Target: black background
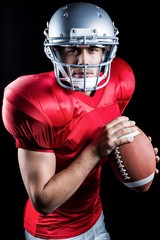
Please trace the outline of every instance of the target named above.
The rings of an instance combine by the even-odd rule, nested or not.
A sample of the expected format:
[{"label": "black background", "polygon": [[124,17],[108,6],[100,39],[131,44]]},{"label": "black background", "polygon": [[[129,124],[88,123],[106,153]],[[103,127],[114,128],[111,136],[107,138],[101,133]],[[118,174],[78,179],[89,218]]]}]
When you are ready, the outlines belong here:
[{"label": "black background", "polygon": [[[159,67],[157,58],[159,53],[159,21],[158,4],[154,1],[140,5],[140,1],[104,1],[103,3],[99,1],[87,1],[96,4],[102,7],[108,12],[119,31],[120,43],[117,54],[126,60],[131,66],[135,74],[137,84],[135,93],[129,105],[126,110],[126,114],[132,119],[136,121],[138,126],[142,128],[146,133],[152,137],[154,146],[160,148],[159,105]],[[27,1],[15,2],[2,1],[0,11],[0,54],[0,94],[2,103],[3,90],[6,85],[20,75],[35,73],[52,70],[51,62],[47,59],[43,51],[43,45],[44,37],[43,32],[47,22],[55,10],[67,3],[72,1],[62,1],[39,1],[33,6],[32,2]],[[143,240],[160,240],[160,223],[159,219],[160,209],[159,205],[160,201],[159,191],[160,187],[160,175],[156,176],[151,187],[147,193],[137,193],[123,186],[117,181],[109,170],[106,163],[102,173],[102,196],[106,221],[106,225],[111,235],[111,240]],[[14,144],[14,140],[4,128],[1,120],[0,124],[1,138],[0,143],[1,153],[1,234],[3,233],[5,239],[24,240],[23,229],[23,209],[27,196],[26,192],[22,183],[17,161],[17,153]]]}]

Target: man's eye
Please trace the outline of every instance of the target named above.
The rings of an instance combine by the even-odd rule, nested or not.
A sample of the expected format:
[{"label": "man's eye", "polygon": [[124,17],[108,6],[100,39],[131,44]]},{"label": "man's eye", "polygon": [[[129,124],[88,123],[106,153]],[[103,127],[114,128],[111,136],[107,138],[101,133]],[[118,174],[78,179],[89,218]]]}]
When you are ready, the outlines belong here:
[{"label": "man's eye", "polygon": [[98,48],[90,48],[89,51],[92,52],[97,52],[98,50]]},{"label": "man's eye", "polygon": [[66,53],[73,54],[77,54],[77,50],[76,49],[72,49],[70,50]]},{"label": "man's eye", "polygon": [[98,51],[96,50],[98,49],[92,49],[89,51],[94,52]]}]

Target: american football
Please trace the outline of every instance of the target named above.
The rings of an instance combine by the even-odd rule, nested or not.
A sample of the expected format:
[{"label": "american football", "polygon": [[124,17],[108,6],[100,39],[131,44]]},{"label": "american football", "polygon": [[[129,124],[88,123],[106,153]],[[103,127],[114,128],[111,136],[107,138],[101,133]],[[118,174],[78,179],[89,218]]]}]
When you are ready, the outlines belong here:
[{"label": "american football", "polygon": [[108,157],[108,161],[111,168],[115,176],[125,185],[130,188],[131,188],[136,191],[142,192],[146,192],[150,187],[154,178],[156,167],[155,155],[153,147],[151,142],[145,133],[139,128],[138,129],[134,135],[134,140],[130,143],[124,144],[118,147],[116,147]]}]

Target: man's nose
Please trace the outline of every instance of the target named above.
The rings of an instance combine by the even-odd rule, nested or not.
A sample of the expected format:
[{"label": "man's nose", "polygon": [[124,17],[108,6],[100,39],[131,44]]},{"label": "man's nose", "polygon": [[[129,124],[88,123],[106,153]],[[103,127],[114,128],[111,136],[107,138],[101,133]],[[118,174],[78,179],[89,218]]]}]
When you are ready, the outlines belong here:
[{"label": "man's nose", "polygon": [[88,65],[89,64],[88,59],[88,54],[86,50],[84,49],[82,49],[78,56],[78,64],[81,65]]}]

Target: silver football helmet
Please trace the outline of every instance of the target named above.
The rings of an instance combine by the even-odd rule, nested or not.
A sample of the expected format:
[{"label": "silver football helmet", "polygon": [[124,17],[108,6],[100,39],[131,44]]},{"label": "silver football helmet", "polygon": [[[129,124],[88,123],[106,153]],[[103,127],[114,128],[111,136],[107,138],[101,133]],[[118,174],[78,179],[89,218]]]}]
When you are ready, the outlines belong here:
[{"label": "silver football helmet", "polygon": [[[52,16],[44,32],[46,37],[44,43],[44,50],[48,58],[52,61],[57,79],[58,82],[62,87],[74,90],[81,91],[94,91],[103,87],[108,83],[110,76],[111,63],[116,53],[119,42],[119,38],[117,37],[118,31],[108,14],[101,8],[91,3],[75,2],[64,6],[57,10]],[[70,64],[62,62],[59,50],[62,47],[70,46],[69,47],[75,46],[79,47],[84,45],[91,46],[95,46],[100,47],[104,49],[104,56],[102,61],[100,64],[90,65],[86,65]],[[83,68],[84,78],[73,78],[71,72],[71,68]],[[87,78],[86,73],[88,68],[98,68],[98,73],[96,77],[92,78]]]}]

